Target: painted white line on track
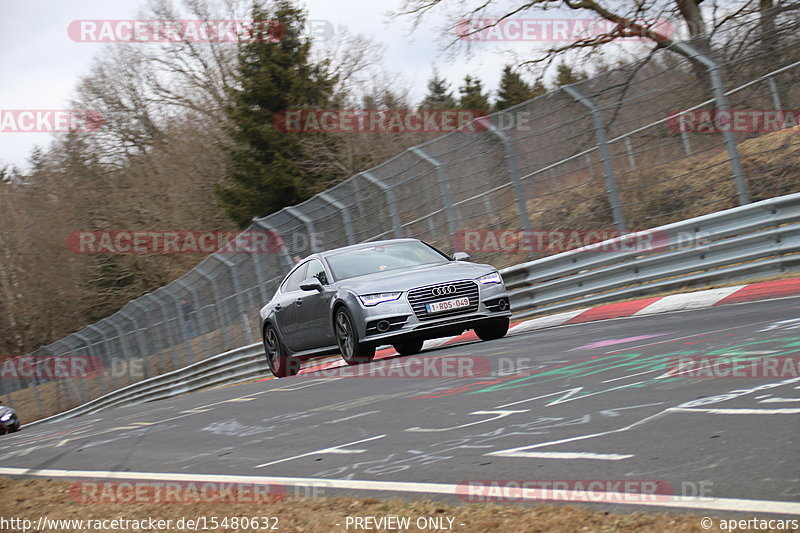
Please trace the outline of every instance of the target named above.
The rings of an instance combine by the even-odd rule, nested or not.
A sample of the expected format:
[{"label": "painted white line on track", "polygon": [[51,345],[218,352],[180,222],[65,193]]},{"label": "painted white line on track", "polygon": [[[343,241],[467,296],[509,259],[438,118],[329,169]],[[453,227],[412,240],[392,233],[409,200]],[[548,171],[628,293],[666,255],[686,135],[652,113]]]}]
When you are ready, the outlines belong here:
[{"label": "painted white line on track", "polygon": [[761,400],[759,403],[781,403],[796,402],[800,402],[800,398],[782,398],[776,397],[774,398],[770,398]]},{"label": "painted white line on track", "polygon": [[[205,482],[253,484],[279,484],[287,486],[306,486],[315,487],[323,484],[326,488],[450,495],[464,495],[467,487],[462,484],[429,483],[287,477],[170,473],[138,472],[121,472],[47,469],[35,470],[22,468],[0,467],[0,475],[57,478],[88,479],[107,479],[186,482]],[[800,515],[800,503],[785,501],[677,496],[672,499],[661,501],[630,501],[630,494],[608,492],[603,494],[601,500],[613,505],[636,505],[654,507],[693,509],[706,509],[720,511],[785,514]],[[586,491],[563,491],[564,501],[578,501],[586,496]],[[520,491],[519,501],[538,501],[530,493],[536,491]]]},{"label": "painted white line on track", "polygon": [[730,408],[715,409],[689,408],[670,408],[669,411],[688,412],[695,412],[711,414],[760,414],[764,415],[777,414],[800,414],[800,408],[767,409]]},{"label": "painted white line on track", "polygon": [[367,450],[361,449],[345,450],[344,447],[378,439],[385,437],[385,434],[360,440],[310,452],[286,458],[257,465],[256,468],[259,468],[272,465],[279,463],[313,455],[330,453],[341,454],[348,454],[363,453]]},{"label": "painted white line on track", "polygon": [[541,458],[556,459],[581,459],[604,460],[622,460],[635,456],[631,454],[605,454],[585,452],[533,452],[517,451],[515,452],[502,452],[491,454],[495,456],[510,457]]}]

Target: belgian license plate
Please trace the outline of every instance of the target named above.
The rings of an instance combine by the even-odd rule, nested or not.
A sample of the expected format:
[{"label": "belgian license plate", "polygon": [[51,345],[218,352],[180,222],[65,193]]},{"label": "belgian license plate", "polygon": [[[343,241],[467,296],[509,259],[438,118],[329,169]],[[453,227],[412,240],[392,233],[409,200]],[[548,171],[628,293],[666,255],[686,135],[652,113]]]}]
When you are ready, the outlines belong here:
[{"label": "belgian license plate", "polygon": [[460,298],[426,304],[427,313],[436,313],[469,306],[470,302],[468,297]]}]

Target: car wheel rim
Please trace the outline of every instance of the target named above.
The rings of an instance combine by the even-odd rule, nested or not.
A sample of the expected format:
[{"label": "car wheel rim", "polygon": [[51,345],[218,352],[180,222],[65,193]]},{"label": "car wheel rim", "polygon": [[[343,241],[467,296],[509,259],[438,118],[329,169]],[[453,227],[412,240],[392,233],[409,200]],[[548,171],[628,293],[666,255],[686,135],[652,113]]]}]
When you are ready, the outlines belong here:
[{"label": "car wheel rim", "polygon": [[340,312],[337,316],[337,334],[341,351],[346,358],[350,358],[353,352],[352,345],[353,339],[349,320],[344,312]]},{"label": "car wheel rim", "polygon": [[267,345],[267,355],[270,365],[274,367],[276,363],[277,359],[277,338],[275,333],[272,329],[268,329],[266,337]]}]

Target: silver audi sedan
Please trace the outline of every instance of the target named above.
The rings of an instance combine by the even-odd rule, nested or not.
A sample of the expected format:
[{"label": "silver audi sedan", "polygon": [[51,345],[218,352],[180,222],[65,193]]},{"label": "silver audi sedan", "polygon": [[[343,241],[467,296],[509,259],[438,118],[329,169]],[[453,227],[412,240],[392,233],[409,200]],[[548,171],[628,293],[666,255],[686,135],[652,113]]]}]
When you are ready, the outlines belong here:
[{"label": "silver audi sedan", "polygon": [[397,239],[364,243],[314,254],[299,262],[283,280],[270,302],[260,310],[262,336],[268,365],[276,377],[294,376],[299,370],[301,361],[307,358],[338,353],[351,365],[371,362],[377,346],[391,344],[401,356],[420,352],[424,340],[460,334],[472,328],[481,340],[502,338],[508,330],[510,313],[509,299],[502,278],[496,269],[489,265],[470,263],[468,254],[457,252],[452,258],[427,243],[414,239]]}]

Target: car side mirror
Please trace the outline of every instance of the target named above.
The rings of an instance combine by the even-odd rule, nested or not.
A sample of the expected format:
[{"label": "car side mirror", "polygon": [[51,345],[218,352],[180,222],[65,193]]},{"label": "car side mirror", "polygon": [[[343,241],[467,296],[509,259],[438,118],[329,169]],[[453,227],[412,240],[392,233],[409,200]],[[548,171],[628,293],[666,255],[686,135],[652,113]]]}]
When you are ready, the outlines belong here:
[{"label": "car side mirror", "polygon": [[458,261],[468,261],[470,260],[470,256],[468,253],[464,252],[455,252],[453,256],[453,260]]},{"label": "car side mirror", "polygon": [[308,278],[302,281],[300,285],[301,290],[306,291],[311,291],[315,290],[319,292],[323,292],[323,286],[321,282],[316,278],[312,277],[313,278]]}]

